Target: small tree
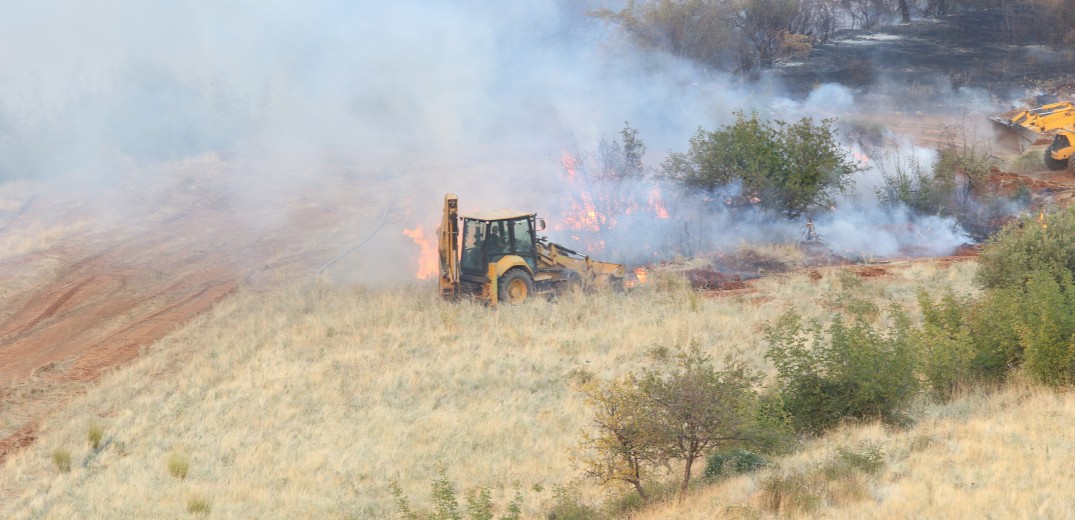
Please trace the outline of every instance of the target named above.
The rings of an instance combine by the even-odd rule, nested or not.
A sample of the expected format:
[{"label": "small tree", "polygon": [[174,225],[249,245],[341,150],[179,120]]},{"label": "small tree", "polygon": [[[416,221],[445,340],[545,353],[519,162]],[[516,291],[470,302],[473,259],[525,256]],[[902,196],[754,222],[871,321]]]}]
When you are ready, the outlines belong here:
[{"label": "small tree", "polygon": [[666,467],[669,460],[681,460],[684,464],[680,493],[685,493],[690,484],[694,463],[708,450],[751,438],[755,434],[756,398],[753,388],[758,379],[740,363],[730,361],[725,368],[715,368],[709,357],[695,346],[671,354],[665,349],[654,350],[657,367],[645,369],[637,376],[633,374],[618,380],[594,383],[583,390],[589,404],[595,408],[594,432],[584,434],[581,461],[587,474],[604,483],[618,481],[631,484],[645,502],[651,500],[644,487],[644,479]]},{"label": "small tree", "polygon": [[729,361],[726,367],[718,369],[713,366],[711,358],[693,345],[690,349],[677,351],[661,370],[645,370],[639,384],[648,405],[647,421],[658,450],[669,458],[681,460],[684,464],[680,493],[682,497],[689,488],[694,462],[708,450],[747,439],[756,398],[753,387],[759,380],[741,363]]},{"label": "small tree", "polygon": [[646,404],[637,380],[632,374],[621,379],[604,382],[594,381],[586,384],[582,389],[587,403],[594,409],[593,432],[584,432],[582,444],[584,449],[579,459],[583,466],[585,474],[596,479],[602,484],[618,481],[632,485],[644,502],[650,501],[642,480],[652,471],[661,466],[666,460],[656,443],[646,421]]},{"label": "small tree", "polygon": [[688,190],[718,191],[739,184],[741,193],[737,200],[741,204],[756,204],[794,219],[814,207],[831,207],[835,202],[835,195],[849,184],[851,175],[860,169],[837,142],[832,119],[824,119],[817,123],[809,116],[794,123],[762,121],[755,112],[749,118],[739,111],[736,122],[715,132],[698,131],[691,139],[687,153],[671,153],[662,165],[662,174]]}]

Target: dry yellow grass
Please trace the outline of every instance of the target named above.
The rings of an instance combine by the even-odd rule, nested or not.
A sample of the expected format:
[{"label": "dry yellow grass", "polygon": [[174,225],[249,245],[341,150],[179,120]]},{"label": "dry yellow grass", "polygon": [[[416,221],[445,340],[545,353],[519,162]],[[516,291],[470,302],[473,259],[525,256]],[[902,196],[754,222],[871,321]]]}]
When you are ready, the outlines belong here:
[{"label": "dry yellow grass", "polygon": [[[928,407],[914,426],[905,430],[885,428],[875,424],[845,428],[810,444],[803,452],[780,462],[782,467],[732,479],[699,491],[682,504],[662,504],[639,516],[640,520],[671,518],[702,519],[726,517],[765,518],[932,518],[941,519],[987,518],[1075,518],[1075,469],[1070,462],[1075,458],[1075,394],[1069,391],[1058,393],[1017,383],[999,393],[967,395],[946,405]],[[879,474],[868,478],[865,495],[856,500],[823,500],[819,509],[809,513],[792,513],[779,516],[767,511],[759,501],[761,482],[774,471],[808,470],[840,447],[853,447],[865,441],[880,446],[885,455],[885,465]]]},{"label": "dry yellow grass", "polygon": [[[489,485],[497,498],[512,493],[512,483],[545,485],[546,492],[526,492],[525,513],[534,517],[548,505],[552,485],[570,483],[577,475],[569,456],[587,422],[587,409],[571,385],[582,371],[608,378],[640,367],[649,348],[697,343],[718,358],[733,352],[764,371],[762,326],[791,305],[811,317],[825,314],[840,283],[833,267],[818,281],[801,272],[759,280],[756,293],[704,299],[683,288],[644,288],[628,296],[598,294],[493,310],[471,303],[450,304],[438,300],[431,285],[382,291],[321,286],[242,292],[152,347],[141,359],[116,371],[46,421],[36,444],[5,461],[0,469],[0,518],[162,518],[187,516],[190,496],[211,503],[211,515],[228,518],[377,518],[394,514],[387,482],[396,478],[415,504],[423,504],[440,465],[462,489]],[[974,264],[961,262],[942,269],[928,262],[893,266],[889,276],[865,280],[864,293],[910,303],[918,286],[967,288]],[[89,451],[84,435],[89,424],[100,424],[109,445],[83,466]],[[173,453],[183,453],[190,463],[186,479],[172,478],[167,464]],[[70,473],[58,473],[49,455],[58,448],[70,450],[74,458]],[[594,498],[600,491],[587,483],[584,490]]]}]

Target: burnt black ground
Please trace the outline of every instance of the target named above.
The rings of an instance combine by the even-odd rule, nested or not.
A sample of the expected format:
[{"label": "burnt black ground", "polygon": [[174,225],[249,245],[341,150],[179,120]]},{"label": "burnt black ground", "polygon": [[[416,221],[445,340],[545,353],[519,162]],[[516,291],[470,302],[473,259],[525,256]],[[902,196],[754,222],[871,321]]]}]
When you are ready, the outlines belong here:
[{"label": "burnt black ground", "polygon": [[773,74],[782,80],[793,93],[805,94],[821,83],[840,83],[860,91],[886,91],[891,94],[904,93],[908,98],[938,96],[967,87],[981,89],[992,95],[1011,100],[1036,89],[1055,90],[1056,85],[1075,84],[1075,49],[1059,49],[1006,40],[1002,30],[1005,18],[998,10],[950,15],[940,18],[915,20],[910,23],[881,27],[870,32],[857,31],[838,34],[832,43],[816,45],[808,58],[790,59],[774,67]]}]

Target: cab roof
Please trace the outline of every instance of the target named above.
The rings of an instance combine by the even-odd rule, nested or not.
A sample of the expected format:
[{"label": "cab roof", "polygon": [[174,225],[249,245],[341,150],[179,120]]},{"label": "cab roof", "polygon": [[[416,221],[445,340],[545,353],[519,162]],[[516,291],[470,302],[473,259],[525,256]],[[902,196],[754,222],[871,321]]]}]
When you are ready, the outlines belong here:
[{"label": "cab roof", "polygon": [[507,220],[537,215],[535,213],[518,211],[507,209],[497,209],[495,210],[490,210],[474,212],[462,215],[462,217],[468,219],[493,221],[491,220]]}]

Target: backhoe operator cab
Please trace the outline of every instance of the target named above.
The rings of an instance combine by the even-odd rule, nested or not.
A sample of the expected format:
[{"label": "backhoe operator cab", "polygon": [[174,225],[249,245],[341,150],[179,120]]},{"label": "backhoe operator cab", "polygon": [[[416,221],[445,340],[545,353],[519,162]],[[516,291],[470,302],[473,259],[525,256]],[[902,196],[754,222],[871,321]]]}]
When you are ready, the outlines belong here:
[{"label": "backhoe operator cab", "polygon": [[441,296],[453,300],[465,295],[481,299],[495,306],[500,302],[517,304],[538,293],[551,293],[600,287],[622,290],[626,270],[623,264],[598,261],[537,235],[545,226],[545,222],[533,213],[514,211],[506,209],[480,212],[459,216],[457,195],[445,194],[443,217],[439,232],[440,279],[439,284]]},{"label": "backhoe operator cab", "polygon": [[[512,303],[524,301],[534,289],[532,281],[538,268],[535,248],[536,232],[544,229],[544,221],[536,218],[536,214],[519,213],[508,210],[497,210],[463,215],[463,238],[460,265],[462,283],[480,284],[489,280],[489,265],[495,265],[496,273],[508,274],[499,288],[499,299]],[[523,271],[513,275],[508,272],[517,268]]]}]

